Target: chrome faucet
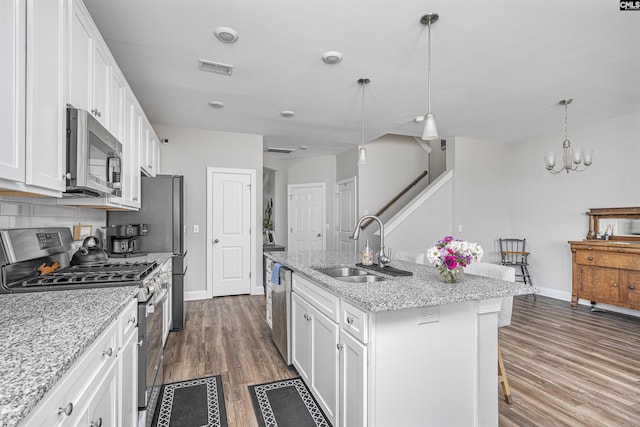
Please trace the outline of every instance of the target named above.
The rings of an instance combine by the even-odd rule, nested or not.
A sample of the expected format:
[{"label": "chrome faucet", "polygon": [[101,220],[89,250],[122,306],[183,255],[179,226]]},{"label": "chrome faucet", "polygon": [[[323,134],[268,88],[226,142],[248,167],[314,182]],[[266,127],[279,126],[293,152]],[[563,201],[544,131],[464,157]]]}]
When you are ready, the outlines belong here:
[{"label": "chrome faucet", "polygon": [[384,226],[381,220],[377,216],[373,215],[364,215],[359,219],[351,236],[350,237],[351,239],[358,240],[360,232],[360,229],[362,222],[368,219],[372,219],[377,221],[379,225],[380,231],[380,246],[379,251],[377,257],[379,267],[382,268],[386,265],[390,263],[390,258],[386,255],[385,251],[384,240]]}]

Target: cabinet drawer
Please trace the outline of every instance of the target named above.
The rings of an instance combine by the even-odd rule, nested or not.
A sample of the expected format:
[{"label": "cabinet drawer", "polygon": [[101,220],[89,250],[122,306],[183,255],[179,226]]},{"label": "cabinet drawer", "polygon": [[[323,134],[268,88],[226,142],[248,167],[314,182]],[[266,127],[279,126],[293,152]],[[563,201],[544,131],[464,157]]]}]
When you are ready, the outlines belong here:
[{"label": "cabinet drawer", "polygon": [[576,263],[579,264],[622,269],[640,270],[639,256],[637,255],[621,253],[608,253],[589,251],[576,251]]},{"label": "cabinet drawer", "polygon": [[[116,362],[117,323],[115,319],[98,338],[83,354],[65,374],[61,380],[52,388],[38,405],[36,409],[25,419],[21,425],[26,426],[34,425],[45,426],[72,425],[78,422],[88,403],[89,393],[88,387],[94,378],[101,375],[112,365]],[[69,408],[69,415],[64,414],[60,409]]]},{"label": "cabinet drawer", "polygon": [[323,289],[318,285],[296,274],[293,274],[293,284],[292,289],[303,297],[319,311],[338,324],[339,321],[339,298],[327,291]]},{"label": "cabinet drawer", "polygon": [[356,338],[364,344],[368,344],[368,313],[343,300],[341,301],[341,317],[340,324],[342,329],[349,332],[352,336]]},{"label": "cabinet drawer", "polygon": [[118,318],[118,348],[123,348],[123,341],[128,335],[133,330],[137,327],[138,321],[138,305],[136,299],[132,298],[132,299],[127,305],[121,313]]}]

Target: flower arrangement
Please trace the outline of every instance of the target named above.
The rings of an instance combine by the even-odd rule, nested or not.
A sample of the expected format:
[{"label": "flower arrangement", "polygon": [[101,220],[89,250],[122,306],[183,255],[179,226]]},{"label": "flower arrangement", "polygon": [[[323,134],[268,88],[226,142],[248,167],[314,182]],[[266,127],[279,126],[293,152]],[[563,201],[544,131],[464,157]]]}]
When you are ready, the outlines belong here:
[{"label": "flower arrangement", "polygon": [[483,254],[483,250],[481,246],[476,243],[464,241],[451,236],[447,236],[437,242],[436,245],[427,250],[427,258],[436,268],[445,281],[450,282],[458,281],[462,275],[463,269],[473,261],[481,261]]}]

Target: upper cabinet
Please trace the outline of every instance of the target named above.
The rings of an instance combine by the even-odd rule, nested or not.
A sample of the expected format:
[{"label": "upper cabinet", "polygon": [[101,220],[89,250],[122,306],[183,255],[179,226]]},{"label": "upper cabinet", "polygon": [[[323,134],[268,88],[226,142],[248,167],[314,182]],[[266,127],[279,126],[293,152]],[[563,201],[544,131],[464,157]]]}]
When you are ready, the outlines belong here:
[{"label": "upper cabinet", "polygon": [[153,177],[159,170],[159,147],[158,138],[93,21],[88,11],[81,0],[73,0],[68,11],[67,40],[67,63],[69,70],[68,76],[67,103],[77,108],[88,111],[123,144],[122,163],[122,193],[120,197],[110,196],[95,198],[64,198],[57,202],[61,204],[101,208],[109,210],[134,210],[140,208],[140,172]]},{"label": "upper cabinet", "polygon": [[66,14],[68,3],[64,0],[2,0],[0,4],[0,88],[0,135],[2,142],[0,153],[0,195],[39,195],[60,197],[65,187],[65,136],[66,124],[65,93],[66,89],[65,42]]}]

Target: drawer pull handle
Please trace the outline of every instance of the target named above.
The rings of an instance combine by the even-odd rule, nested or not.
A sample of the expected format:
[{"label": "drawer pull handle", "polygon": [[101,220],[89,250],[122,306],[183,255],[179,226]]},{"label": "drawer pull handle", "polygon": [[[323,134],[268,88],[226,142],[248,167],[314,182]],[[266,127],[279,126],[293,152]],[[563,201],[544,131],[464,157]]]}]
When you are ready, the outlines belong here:
[{"label": "drawer pull handle", "polygon": [[337,349],[340,350],[342,350],[344,348],[344,344],[340,343],[337,344]]},{"label": "drawer pull handle", "polygon": [[136,318],[135,316],[131,318],[128,322],[128,323],[133,324],[136,322]]},{"label": "drawer pull handle", "polygon": [[90,425],[90,427],[101,427],[102,425],[102,417],[101,417],[96,421],[92,421]]},{"label": "drawer pull handle", "polygon": [[635,288],[635,286],[633,285],[629,285],[628,288],[630,290],[634,290]]},{"label": "drawer pull handle", "polygon": [[109,357],[111,357],[113,353],[112,347],[107,350],[102,352],[102,355],[105,356],[105,355]]},{"label": "drawer pull handle", "polygon": [[65,407],[59,407],[58,410],[58,415],[65,414],[63,415],[70,416],[73,410],[73,405],[70,401]]},{"label": "drawer pull handle", "polygon": [[352,317],[347,317],[346,321],[349,325],[353,324],[354,320],[354,318]]},{"label": "drawer pull handle", "polygon": [[594,260],[593,259],[593,257],[589,256],[587,259],[590,261]]}]

